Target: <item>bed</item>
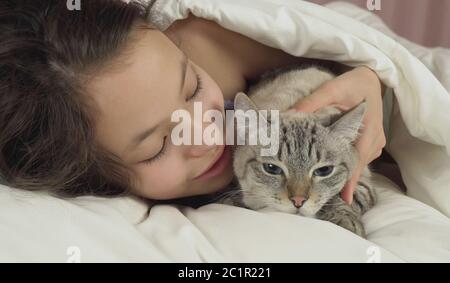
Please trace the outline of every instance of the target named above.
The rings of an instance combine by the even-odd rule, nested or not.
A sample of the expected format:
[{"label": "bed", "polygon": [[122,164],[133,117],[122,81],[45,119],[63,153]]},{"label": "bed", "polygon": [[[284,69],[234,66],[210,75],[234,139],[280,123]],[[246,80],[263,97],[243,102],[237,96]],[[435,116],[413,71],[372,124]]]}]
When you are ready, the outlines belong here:
[{"label": "bed", "polygon": [[221,204],[210,204],[196,209],[175,205],[157,205],[150,208],[147,202],[136,197],[102,198],[88,196],[67,200],[53,197],[44,192],[27,192],[0,185],[0,261],[9,262],[255,262],[450,262],[450,136],[448,110],[450,106],[450,51],[445,49],[429,49],[415,44],[395,35],[375,16],[369,12],[345,3],[333,3],[325,7],[298,0],[165,0],[156,2],[151,12],[156,17],[160,28],[165,29],[175,20],[187,17],[189,13],[215,21],[224,27],[296,56],[334,60],[353,66],[364,65],[371,67],[389,88],[392,98],[387,119],[389,131],[387,149],[399,165],[407,190],[406,194],[385,177],[375,174],[375,185],[380,197],[379,204],[362,217],[369,237],[365,240],[329,222],[269,211],[258,212]]}]

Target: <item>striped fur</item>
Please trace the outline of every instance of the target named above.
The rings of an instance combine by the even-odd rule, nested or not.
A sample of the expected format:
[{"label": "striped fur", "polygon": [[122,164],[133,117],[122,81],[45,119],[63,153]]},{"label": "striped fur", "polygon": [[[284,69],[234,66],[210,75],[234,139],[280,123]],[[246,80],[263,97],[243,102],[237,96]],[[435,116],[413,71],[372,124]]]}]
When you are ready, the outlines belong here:
[{"label": "striped fur", "polygon": [[[253,100],[242,94],[237,95],[235,102],[237,108],[247,103],[247,107],[255,109],[280,110],[279,150],[275,156],[263,157],[259,155],[261,145],[249,145],[237,146],[234,155],[234,170],[240,188],[231,195],[242,206],[255,210],[268,209],[330,221],[365,238],[365,233],[360,216],[376,204],[376,195],[371,185],[369,168],[365,170],[355,193],[353,205],[349,206],[340,197],[340,193],[345,183],[349,180],[358,160],[358,156],[353,144],[358,134],[365,108],[364,103],[347,113],[342,113],[334,108],[327,108],[312,114],[287,111],[295,102],[308,95],[326,81],[335,78],[333,74],[315,67],[305,68],[291,68],[279,70],[264,76],[261,81],[250,89],[249,96]],[[322,177],[314,175],[315,169],[330,165],[333,169],[329,176]],[[263,164],[273,164],[282,170],[282,174],[274,175],[267,172]],[[292,197],[303,196],[308,198],[299,209],[293,204]]]}]

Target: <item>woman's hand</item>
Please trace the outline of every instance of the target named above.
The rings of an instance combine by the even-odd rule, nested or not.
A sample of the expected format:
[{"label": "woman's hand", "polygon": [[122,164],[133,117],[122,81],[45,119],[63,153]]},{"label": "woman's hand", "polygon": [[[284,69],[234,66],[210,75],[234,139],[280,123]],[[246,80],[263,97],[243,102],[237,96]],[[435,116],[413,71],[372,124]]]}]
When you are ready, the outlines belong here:
[{"label": "woman's hand", "polygon": [[349,110],[365,100],[367,104],[363,125],[364,125],[360,131],[361,134],[355,145],[359,153],[359,162],[350,179],[345,186],[341,194],[342,198],[350,205],[353,200],[353,193],[356,188],[357,183],[364,169],[368,164],[381,155],[383,149],[386,144],[386,140],[383,128],[383,120],[382,97],[384,88],[377,75],[371,70],[365,67],[357,67],[324,84],[312,94],[297,103],[293,108],[299,111],[309,112],[313,112],[325,106],[334,106],[344,111]]}]

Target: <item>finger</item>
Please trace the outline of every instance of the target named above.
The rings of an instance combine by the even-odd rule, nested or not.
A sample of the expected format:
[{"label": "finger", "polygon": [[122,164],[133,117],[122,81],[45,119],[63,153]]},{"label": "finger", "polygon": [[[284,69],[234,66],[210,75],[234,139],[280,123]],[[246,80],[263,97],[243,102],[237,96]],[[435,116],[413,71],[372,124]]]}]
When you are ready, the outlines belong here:
[{"label": "finger", "polygon": [[372,151],[371,151],[369,156],[368,154],[367,164],[369,164],[381,156],[383,151],[382,146],[381,148],[378,144],[374,143],[372,147]]},{"label": "finger", "polygon": [[377,141],[375,142],[374,143],[372,147],[372,153],[369,159],[368,158],[368,163],[370,163],[381,156],[386,143],[384,135],[379,135]]},{"label": "finger", "polygon": [[381,132],[380,137],[379,135],[378,147],[379,151],[381,151],[386,147],[387,143],[386,139],[383,128],[380,132]]},{"label": "finger", "polygon": [[314,112],[319,109],[323,107],[327,106],[333,103],[335,95],[333,88],[326,84],[319,88],[314,92],[310,95],[304,98],[295,104],[292,108],[298,111],[309,112]]},{"label": "finger", "polygon": [[353,201],[353,197],[354,185],[350,180],[344,187],[344,188],[341,193],[341,198],[349,205],[351,205]]},{"label": "finger", "polygon": [[351,205],[353,201],[353,195],[362,172],[362,170],[365,166],[364,164],[361,168],[359,165],[355,171],[354,171],[352,176],[351,178],[344,187],[343,191],[341,192],[341,196],[344,201],[348,204]]},{"label": "finger", "polygon": [[382,149],[380,149],[376,152],[375,157],[372,161],[378,158],[382,155]]},{"label": "finger", "polygon": [[355,144],[356,149],[357,149],[360,156],[360,159],[364,159],[368,160],[373,156],[374,152],[378,150],[379,138],[379,132],[377,131],[377,127],[372,124],[367,118],[365,118],[363,124],[360,129],[360,134]]}]

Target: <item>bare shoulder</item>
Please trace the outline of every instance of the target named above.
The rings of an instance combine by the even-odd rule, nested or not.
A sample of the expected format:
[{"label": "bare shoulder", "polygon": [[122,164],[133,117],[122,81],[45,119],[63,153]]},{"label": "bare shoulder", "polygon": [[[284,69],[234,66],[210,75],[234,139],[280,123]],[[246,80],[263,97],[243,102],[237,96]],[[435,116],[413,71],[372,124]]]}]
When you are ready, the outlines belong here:
[{"label": "bare shoulder", "polygon": [[226,98],[232,98],[236,92],[245,90],[246,80],[251,79],[259,75],[267,69],[300,62],[302,59],[290,55],[280,50],[269,47],[240,34],[224,28],[214,22],[192,16],[184,20],[175,22],[169,29],[167,34],[174,34],[181,49],[197,64],[206,70],[220,86]]}]

